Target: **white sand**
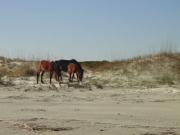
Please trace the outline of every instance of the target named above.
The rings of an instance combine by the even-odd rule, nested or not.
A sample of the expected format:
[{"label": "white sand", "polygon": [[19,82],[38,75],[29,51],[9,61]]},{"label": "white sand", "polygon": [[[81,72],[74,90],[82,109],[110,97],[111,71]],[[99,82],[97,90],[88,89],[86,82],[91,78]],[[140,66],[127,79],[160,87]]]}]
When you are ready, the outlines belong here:
[{"label": "white sand", "polygon": [[57,87],[59,85],[40,84],[36,85],[34,79],[30,78],[26,80],[14,79],[14,86],[0,86],[0,135],[78,135],[180,135],[180,89],[165,87],[149,89],[128,89],[120,88],[112,89],[108,88],[102,89],[77,88],[69,87],[69,88],[64,85]]}]

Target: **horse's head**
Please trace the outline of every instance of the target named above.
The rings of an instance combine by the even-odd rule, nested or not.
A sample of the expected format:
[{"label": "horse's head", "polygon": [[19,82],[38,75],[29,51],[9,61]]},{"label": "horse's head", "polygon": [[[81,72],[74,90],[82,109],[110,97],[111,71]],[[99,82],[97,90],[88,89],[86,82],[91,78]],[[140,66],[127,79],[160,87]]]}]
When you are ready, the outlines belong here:
[{"label": "horse's head", "polygon": [[82,81],[84,73],[84,70],[82,68],[79,73],[79,80]]}]

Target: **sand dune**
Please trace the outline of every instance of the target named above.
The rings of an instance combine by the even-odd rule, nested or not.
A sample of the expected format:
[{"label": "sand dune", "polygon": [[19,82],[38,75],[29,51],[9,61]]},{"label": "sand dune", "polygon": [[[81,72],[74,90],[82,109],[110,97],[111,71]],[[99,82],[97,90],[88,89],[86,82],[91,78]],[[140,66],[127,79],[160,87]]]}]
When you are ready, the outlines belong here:
[{"label": "sand dune", "polygon": [[99,62],[83,62],[81,63],[85,71],[84,81],[81,85],[77,82],[72,83],[68,83],[66,74],[64,74],[64,81],[60,85],[53,79],[52,85],[49,84],[49,79],[47,73],[44,77],[46,84],[36,84],[35,71],[37,62],[33,61],[29,61],[15,60],[3,58],[0,62],[0,135],[74,135],[180,135],[180,81],[180,64],[180,54],[168,54],[164,53],[151,56],[135,58],[129,60],[110,62],[105,61]]}]

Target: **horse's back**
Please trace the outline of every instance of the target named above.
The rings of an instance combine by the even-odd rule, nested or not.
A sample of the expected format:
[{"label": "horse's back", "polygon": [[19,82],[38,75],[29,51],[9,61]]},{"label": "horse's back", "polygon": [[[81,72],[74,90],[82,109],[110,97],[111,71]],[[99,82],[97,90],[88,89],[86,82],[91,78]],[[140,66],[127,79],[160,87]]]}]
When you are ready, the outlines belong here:
[{"label": "horse's back", "polygon": [[53,64],[52,66],[53,63],[47,60],[42,60],[41,62],[40,60],[39,66],[39,70],[48,71],[53,70]]},{"label": "horse's back", "polygon": [[76,66],[76,68],[78,68],[82,71],[83,70],[80,64],[77,60],[74,59],[68,60],[61,59],[61,60],[55,62],[56,64],[55,63],[56,67],[55,65],[57,71],[60,70],[64,71],[65,72],[69,71],[68,70],[68,65],[71,64],[75,64]]},{"label": "horse's back", "polygon": [[60,60],[55,62],[55,66],[57,70],[61,70],[65,72],[67,72],[68,68],[68,65],[72,62],[70,60],[66,60],[62,59]]}]

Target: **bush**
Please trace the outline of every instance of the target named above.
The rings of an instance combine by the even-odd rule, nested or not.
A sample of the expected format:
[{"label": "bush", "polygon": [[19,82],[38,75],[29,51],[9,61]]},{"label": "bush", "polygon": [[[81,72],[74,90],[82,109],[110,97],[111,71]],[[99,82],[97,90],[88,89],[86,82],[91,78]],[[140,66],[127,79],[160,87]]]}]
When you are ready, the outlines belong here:
[{"label": "bush", "polygon": [[7,75],[8,70],[7,69],[6,67],[1,67],[0,70],[0,77]]},{"label": "bush", "polygon": [[163,85],[167,84],[168,85],[173,85],[174,83],[175,78],[173,74],[167,73],[163,73],[163,74],[158,76],[157,78],[156,76],[156,80],[157,80],[159,84]]},{"label": "bush", "polygon": [[92,80],[91,84],[92,82],[92,86],[93,84],[96,88],[100,89],[103,89],[103,85],[101,84],[96,80]]},{"label": "bush", "polygon": [[12,76],[32,76],[36,75],[36,71],[35,66],[34,68],[32,63],[26,63],[22,65],[23,66],[18,67],[12,72]]}]

